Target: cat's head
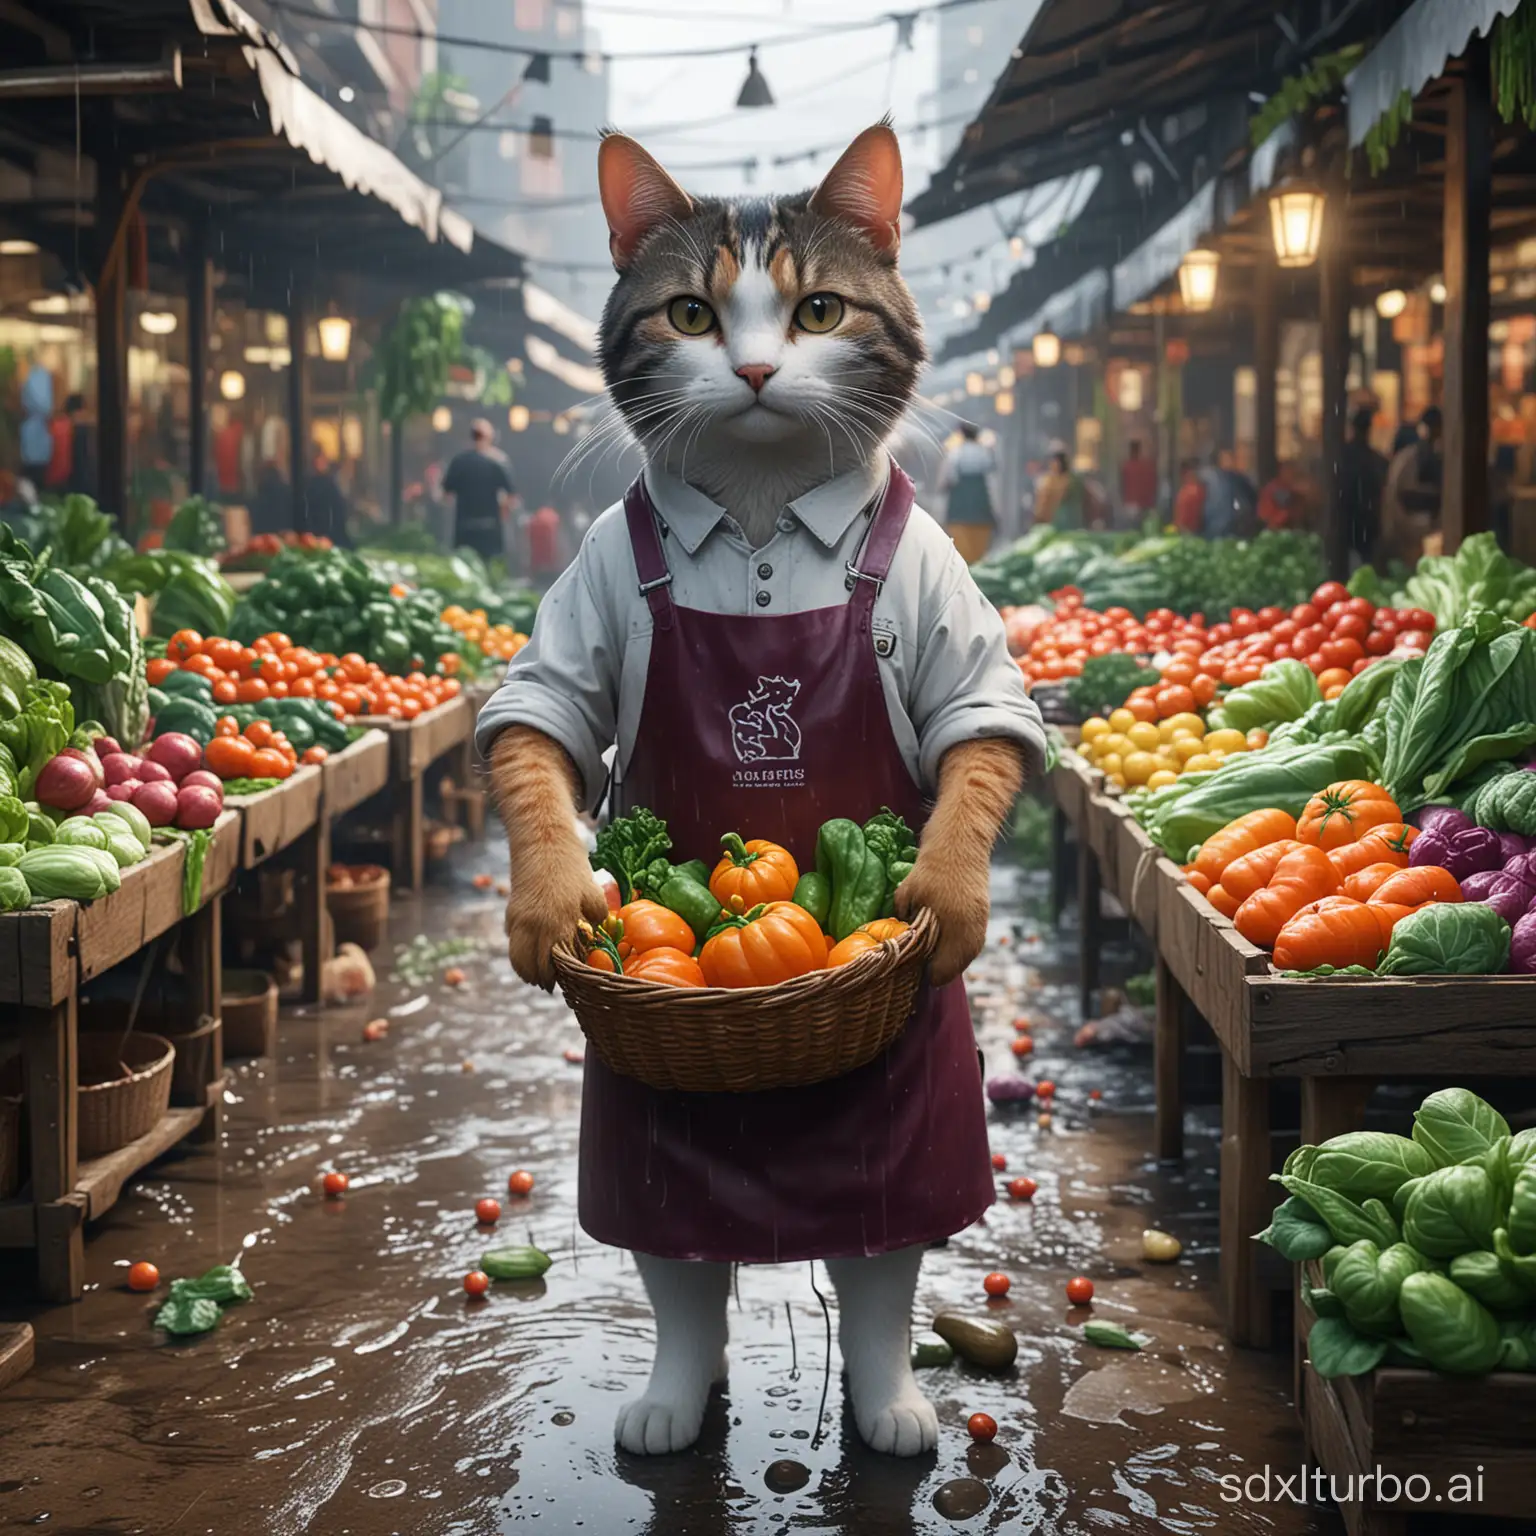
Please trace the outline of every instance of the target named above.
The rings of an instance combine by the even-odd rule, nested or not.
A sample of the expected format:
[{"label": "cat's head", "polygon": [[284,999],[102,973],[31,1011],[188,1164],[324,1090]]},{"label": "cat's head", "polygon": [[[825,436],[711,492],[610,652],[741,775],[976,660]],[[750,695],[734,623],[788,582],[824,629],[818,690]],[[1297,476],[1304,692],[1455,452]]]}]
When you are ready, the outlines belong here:
[{"label": "cat's head", "polygon": [[618,280],[605,306],[599,356],[611,397],[650,456],[683,450],[760,456],[804,450],[829,461],[833,471],[864,461],[892,432],[914,393],[925,352],[918,309],[897,268],[903,172],[895,133],[883,122],[858,136],[814,191],[784,197],[728,199],[689,196],[637,142],[617,133],[604,138],[599,154],[600,188]]}]

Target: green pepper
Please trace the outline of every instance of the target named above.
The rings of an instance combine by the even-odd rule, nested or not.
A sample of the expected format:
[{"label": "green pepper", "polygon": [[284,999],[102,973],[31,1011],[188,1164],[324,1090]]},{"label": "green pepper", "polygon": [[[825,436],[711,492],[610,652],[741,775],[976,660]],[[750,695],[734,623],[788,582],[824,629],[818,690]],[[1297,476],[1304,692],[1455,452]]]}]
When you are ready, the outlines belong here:
[{"label": "green pepper", "polygon": [[711,871],[711,867],[705,861],[696,859],[685,862],[674,867],[674,872],[685,875],[700,885],[708,888]]},{"label": "green pepper", "polygon": [[808,871],[800,877],[792,896],[792,901],[810,913],[824,929],[827,923],[832,899],[832,889],[829,880],[817,871]]},{"label": "green pepper", "polygon": [[705,883],[696,879],[686,866],[670,866],[665,859],[659,859],[644,867],[635,878],[636,889],[646,897],[657,902],[683,919],[700,942],[721,917],[721,904]]},{"label": "green pepper", "polygon": [[837,941],[879,916],[887,893],[887,874],[879,855],[871,851],[858,824],[845,818],[837,818],[823,823],[817,835],[816,871],[829,881],[832,893],[829,914],[829,930]]}]

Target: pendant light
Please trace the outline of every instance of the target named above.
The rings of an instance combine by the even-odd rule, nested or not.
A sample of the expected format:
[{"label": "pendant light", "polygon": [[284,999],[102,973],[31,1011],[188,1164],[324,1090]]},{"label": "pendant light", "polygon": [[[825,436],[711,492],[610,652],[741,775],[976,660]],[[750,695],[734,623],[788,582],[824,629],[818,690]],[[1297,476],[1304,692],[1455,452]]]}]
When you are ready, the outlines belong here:
[{"label": "pendant light", "polygon": [[327,315],[318,320],[317,325],[321,355],[326,361],[345,362],[349,354],[352,326],[351,320],[345,316]]},{"label": "pendant light", "polygon": [[1047,328],[1036,333],[1031,342],[1031,348],[1034,362],[1037,367],[1044,369],[1054,368],[1060,362],[1062,348],[1060,338],[1051,329]]},{"label": "pendant light", "polygon": [[1392,320],[1403,314],[1408,305],[1408,296],[1404,290],[1395,288],[1386,290],[1377,295],[1375,302],[1376,311],[1382,319]]},{"label": "pendant light", "polygon": [[1211,310],[1215,301],[1220,260],[1219,252],[1203,248],[1194,248],[1186,254],[1178,270],[1179,289],[1184,309],[1192,313],[1202,313]]},{"label": "pendant light", "polygon": [[1272,235],[1278,265],[1284,268],[1308,267],[1316,261],[1320,247],[1323,213],[1326,199],[1322,190],[1314,184],[1298,178],[1289,178],[1271,194],[1269,201]]},{"label": "pendant light", "polygon": [[739,93],[736,105],[740,108],[760,108],[774,106],[774,99],[768,84],[758,65],[756,47],[750,50],[748,72]]}]

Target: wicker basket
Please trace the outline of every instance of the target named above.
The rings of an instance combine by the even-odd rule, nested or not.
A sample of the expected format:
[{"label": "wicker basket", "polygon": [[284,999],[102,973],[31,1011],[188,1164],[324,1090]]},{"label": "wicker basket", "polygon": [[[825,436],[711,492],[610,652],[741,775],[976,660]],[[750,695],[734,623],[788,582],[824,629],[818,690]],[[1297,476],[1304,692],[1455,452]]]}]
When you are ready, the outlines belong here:
[{"label": "wicker basket", "polygon": [[175,1049],[169,1040],[153,1034],[133,1033],[126,1037],[113,1033],[80,1033],[78,1044],[78,1156],[83,1160],[113,1152],[151,1131],[169,1109]]},{"label": "wicker basket", "polygon": [[391,885],[389,870],[377,865],[350,866],[351,884],[345,885],[327,884],[326,898],[337,944],[351,942],[368,951],[378,948],[384,941],[387,930]]},{"label": "wicker basket", "polygon": [[223,1048],[226,1057],[269,1056],[275,1052],[279,1006],[278,988],[271,975],[265,971],[225,968],[222,975],[222,994],[220,1006],[223,1022]]},{"label": "wicker basket", "polygon": [[554,963],[561,990],[593,1047],[612,1070],[658,1089],[691,1092],[747,1092],[808,1085],[843,1075],[875,1058],[896,1039],[910,1016],[925,966],[938,940],[937,920],[924,910],[909,930],[844,966],[815,972],[772,987],[678,989],[598,970],[569,948],[556,949]]}]

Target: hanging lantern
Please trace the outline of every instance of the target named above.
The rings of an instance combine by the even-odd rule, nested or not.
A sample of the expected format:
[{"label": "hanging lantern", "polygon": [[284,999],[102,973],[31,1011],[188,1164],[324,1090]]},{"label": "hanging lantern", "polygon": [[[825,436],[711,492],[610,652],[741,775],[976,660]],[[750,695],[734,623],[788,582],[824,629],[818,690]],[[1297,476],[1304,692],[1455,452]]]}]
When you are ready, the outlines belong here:
[{"label": "hanging lantern", "polygon": [[1192,314],[1210,311],[1215,301],[1220,260],[1219,252],[1203,248],[1195,248],[1186,254],[1178,270],[1179,289],[1184,309]]},{"label": "hanging lantern", "polygon": [[0,240],[0,256],[26,256],[38,254],[39,248],[37,244],[29,240],[17,238]]},{"label": "hanging lantern", "polygon": [[774,106],[774,100],[767,82],[759,68],[757,60],[757,51],[754,47],[749,54],[749,69],[738,96],[736,105],[740,108],[760,108]]},{"label": "hanging lantern", "polygon": [[231,369],[223,372],[219,378],[219,388],[222,398],[229,401],[237,401],[243,398],[246,392],[246,378],[240,371]]},{"label": "hanging lantern", "polygon": [[1047,328],[1036,333],[1031,342],[1031,349],[1035,366],[1042,368],[1053,368],[1060,362],[1062,349],[1060,339],[1051,329]]},{"label": "hanging lantern", "polygon": [[1326,200],[1323,191],[1314,184],[1297,179],[1287,179],[1271,195],[1269,201],[1273,242],[1278,266],[1289,268],[1309,267],[1316,261],[1320,247],[1323,212]]},{"label": "hanging lantern", "polygon": [[528,428],[530,420],[530,412],[528,406],[521,404],[515,404],[509,408],[508,417],[508,424],[511,431],[516,432],[522,432]]},{"label": "hanging lantern", "polygon": [[1143,378],[1139,369],[1132,367],[1123,367],[1119,373],[1116,383],[1117,402],[1121,410],[1127,413],[1135,413],[1142,410],[1144,402]]},{"label": "hanging lantern", "polygon": [[177,318],[174,312],[147,310],[139,315],[139,324],[146,333],[156,336],[170,335],[177,329]]},{"label": "hanging lantern", "polygon": [[1382,319],[1393,320],[1403,313],[1408,305],[1408,297],[1405,291],[1400,289],[1388,289],[1377,295],[1375,302],[1376,311]]},{"label": "hanging lantern", "polygon": [[1014,396],[1010,390],[1000,389],[994,398],[993,402],[996,413],[1000,416],[1007,416],[1012,414],[1014,409]]},{"label": "hanging lantern", "polygon": [[349,318],[333,315],[321,317],[317,323],[321,354],[326,361],[345,362],[349,354],[352,324]]},{"label": "hanging lantern", "polygon": [[431,425],[434,432],[441,434],[449,432],[453,425],[451,409],[446,405],[438,405],[431,414]]},{"label": "hanging lantern", "polygon": [[973,371],[966,374],[964,382],[965,391],[968,396],[976,397],[983,394],[985,390],[985,381],[981,373]]}]

